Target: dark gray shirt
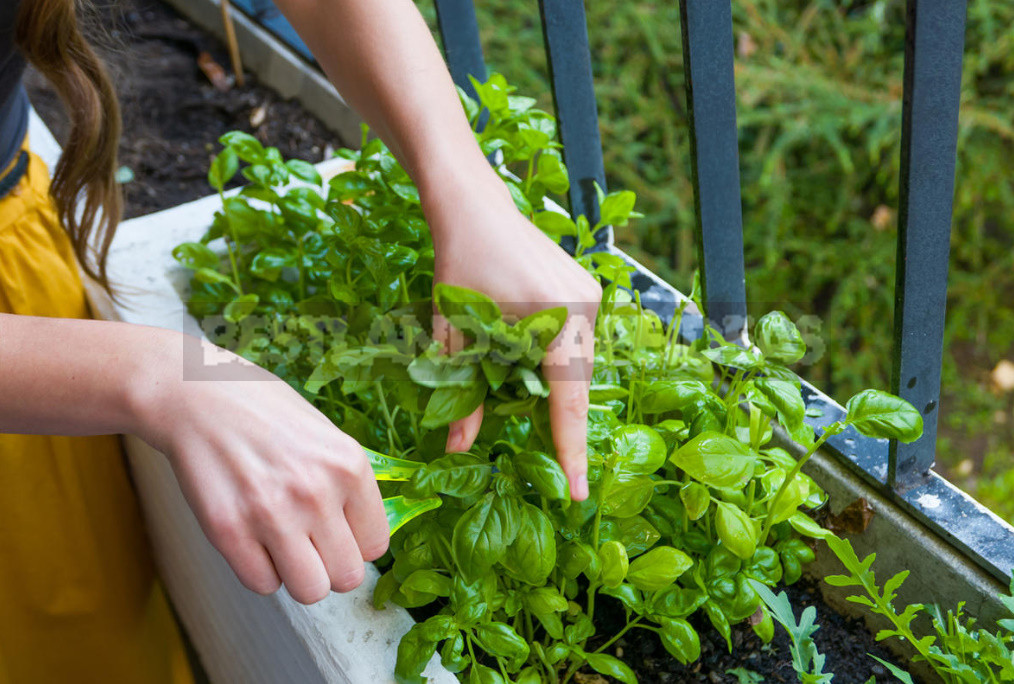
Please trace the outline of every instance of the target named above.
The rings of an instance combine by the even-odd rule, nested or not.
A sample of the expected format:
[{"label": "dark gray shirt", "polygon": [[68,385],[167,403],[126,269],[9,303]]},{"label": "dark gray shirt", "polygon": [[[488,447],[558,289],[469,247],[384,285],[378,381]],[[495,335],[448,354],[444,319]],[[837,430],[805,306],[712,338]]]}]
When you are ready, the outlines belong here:
[{"label": "dark gray shirt", "polygon": [[0,170],[4,169],[18,152],[27,131],[29,112],[28,100],[22,83],[25,61],[16,48],[14,42],[16,17],[20,0],[0,0]]}]

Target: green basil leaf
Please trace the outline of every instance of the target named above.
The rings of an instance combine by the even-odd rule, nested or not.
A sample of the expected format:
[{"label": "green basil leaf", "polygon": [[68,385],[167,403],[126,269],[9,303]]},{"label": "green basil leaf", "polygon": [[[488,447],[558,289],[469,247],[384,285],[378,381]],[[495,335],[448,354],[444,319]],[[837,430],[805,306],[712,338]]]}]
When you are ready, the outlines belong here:
[{"label": "green basil leaf", "polygon": [[426,679],[422,677],[422,672],[436,652],[436,643],[423,637],[423,624],[416,624],[403,636],[398,645],[395,675],[398,684],[425,684]]},{"label": "green basil leaf", "polygon": [[[437,597],[446,597],[450,595],[452,583],[451,579],[435,570],[427,569],[420,569],[412,572],[399,586],[399,590],[408,600],[410,604],[417,607],[429,603]],[[425,632],[426,637],[436,642],[448,637],[434,637],[431,632]],[[449,619],[448,616],[433,616],[440,617]]]},{"label": "green basil leaf", "polygon": [[438,283],[434,286],[433,299],[437,308],[450,324],[462,331],[468,332],[474,329],[473,322],[479,322],[481,329],[488,329],[496,322],[501,320],[502,314],[498,305],[491,298],[477,291],[444,283]]},{"label": "green basil leaf", "polygon": [[566,598],[554,586],[542,586],[534,589],[526,594],[524,598],[525,607],[534,614],[556,613],[565,612],[568,608],[568,603]]},{"label": "green basil leaf", "polygon": [[388,571],[380,576],[374,588],[372,603],[376,610],[383,610],[385,606],[391,599],[398,590],[398,583],[397,579],[392,571]]},{"label": "green basil leaf", "polygon": [[549,393],[549,385],[540,374],[533,370],[522,366],[515,366],[512,371],[509,379],[519,382],[527,393],[531,396],[543,397],[548,397]]},{"label": "green basil leaf", "polygon": [[316,209],[325,210],[327,202],[325,198],[321,196],[318,189],[309,187],[298,186],[290,188],[286,193],[286,196],[300,199],[314,207]]},{"label": "green basil leaf", "polygon": [[302,230],[296,231],[301,234],[307,230],[313,230],[319,225],[319,219],[316,208],[302,197],[286,195],[279,201],[278,206],[289,227],[298,227]]},{"label": "green basil leaf", "polygon": [[645,591],[658,591],[670,585],[693,565],[692,559],[682,551],[668,546],[661,546],[653,549],[632,561],[627,576],[627,581],[634,586]]},{"label": "green basil leaf", "polygon": [[475,383],[479,376],[479,367],[469,359],[431,352],[427,352],[413,360],[408,367],[408,374],[416,384],[435,389],[449,387],[461,388]]},{"label": "green basil leaf", "polygon": [[720,501],[716,501],[716,511],[715,524],[718,535],[724,546],[741,559],[746,560],[750,559],[755,553],[758,541],[758,531],[753,522],[742,509],[735,505]]},{"label": "green basil leaf", "polygon": [[[422,635],[429,640],[437,642],[452,638],[452,637],[460,633],[458,627],[453,617],[445,614],[439,614],[430,617],[422,623]],[[447,577],[439,576],[447,581],[449,587],[450,581]],[[411,577],[406,582],[412,579]]]},{"label": "green basil leaf", "polygon": [[489,572],[492,567],[504,557],[508,545],[514,541],[520,526],[518,519],[519,513],[511,509],[512,504],[505,504],[503,499],[491,492],[462,514],[455,525],[452,540],[453,555],[460,573],[467,579],[474,580]]},{"label": "green basil leaf", "polygon": [[754,351],[733,344],[723,344],[722,346],[701,350],[700,354],[704,357],[718,364],[744,369],[750,369],[755,368],[760,365],[761,360]]},{"label": "green basil leaf", "polygon": [[556,566],[557,551],[556,546],[555,531],[549,518],[539,509],[527,503],[523,503],[521,510],[522,524],[515,540],[508,548],[500,563],[514,576],[530,584],[537,585],[544,584],[550,573]]},{"label": "green basil leaf", "polygon": [[240,131],[230,131],[223,135],[219,139],[219,143],[225,146],[233,149],[239,158],[248,163],[257,163],[263,161],[266,152],[261,142],[256,138],[248,133]]},{"label": "green basil leaf", "polygon": [[544,497],[551,500],[569,500],[570,496],[568,480],[558,462],[544,453],[536,451],[525,451],[513,457],[512,461],[519,475],[528,482]]},{"label": "green basil leaf", "polygon": [[619,519],[617,523],[618,531],[618,539],[625,547],[629,557],[635,557],[650,548],[659,540],[661,536],[658,530],[642,516],[638,515],[632,517]]},{"label": "green basil leaf", "polygon": [[494,117],[506,116],[509,112],[508,86],[505,78],[499,74],[492,74],[486,82],[480,82],[472,76],[469,77],[481,105],[489,110]]},{"label": "green basil leaf", "polygon": [[237,238],[241,240],[250,238],[260,235],[265,232],[266,227],[271,226],[273,220],[270,213],[251,206],[245,197],[227,197],[223,203],[223,210],[228,227],[228,235],[230,239]]},{"label": "green basil leaf", "polygon": [[329,201],[340,202],[356,199],[374,190],[377,185],[365,175],[358,171],[349,171],[337,175],[329,180]]},{"label": "green basil leaf", "polygon": [[600,204],[600,220],[598,225],[626,226],[632,213],[636,200],[636,194],[631,191],[620,191],[608,194]]},{"label": "green basil leaf", "polygon": [[311,164],[305,161],[297,159],[290,159],[285,164],[293,176],[303,181],[319,186],[321,186],[323,181],[317,169]]},{"label": "green basil leaf", "polygon": [[482,648],[492,655],[523,662],[529,654],[529,645],[512,627],[505,623],[493,621],[489,623],[477,625],[475,629],[476,640]]},{"label": "green basil leaf", "polygon": [[567,236],[575,236],[577,233],[577,228],[573,220],[564,214],[550,210],[546,210],[535,213],[534,224],[550,237],[557,239]]},{"label": "green basil leaf", "polygon": [[766,360],[788,365],[798,362],[806,354],[806,346],[798,329],[782,311],[775,311],[762,316],[755,328],[755,340]]},{"label": "green basil leaf", "polygon": [[783,582],[787,585],[791,585],[801,578],[803,565],[816,559],[813,550],[808,547],[802,539],[795,538],[775,544],[783,567]]},{"label": "green basil leaf", "polygon": [[588,653],[586,657],[587,662],[590,667],[597,672],[614,678],[625,684],[637,684],[638,680],[632,669],[622,661],[615,657],[602,653]]},{"label": "green basil leaf", "polygon": [[894,395],[877,390],[867,389],[850,398],[846,406],[847,416],[846,422],[854,427],[861,433],[869,437],[895,439],[908,443],[915,441],[922,435],[923,419],[919,412],[908,402]]},{"label": "green basil leaf", "polygon": [[470,583],[461,575],[454,575],[450,599],[451,606],[459,623],[466,626],[478,621],[485,616],[489,609],[489,603],[494,592],[493,581],[488,575]]},{"label": "green basil leaf", "polygon": [[199,282],[207,284],[222,284],[227,285],[234,290],[236,290],[236,286],[230,277],[210,268],[202,268],[196,270],[193,277]]},{"label": "green basil leaf", "polygon": [[651,500],[654,490],[654,482],[646,475],[638,475],[621,473],[609,487],[602,505],[603,513],[618,518],[632,517],[641,513]]},{"label": "green basil leaf", "polygon": [[568,579],[575,579],[591,565],[595,556],[594,550],[588,544],[570,541],[561,546],[558,557],[560,569],[564,577]]},{"label": "green basil leaf", "polygon": [[[776,505],[770,512],[772,525],[784,521],[795,513],[800,505],[807,501],[810,494],[809,487],[805,476],[799,472],[789,484]],[[785,470],[778,468],[771,468],[762,479],[765,490],[773,497],[779,490],[782,485],[787,474]]]},{"label": "green basil leaf", "polygon": [[500,673],[490,667],[477,663],[473,663],[469,675],[468,684],[505,684],[504,680]]},{"label": "green basil leaf", "polygon": [[495,391],[499,389],[507,379],[512,369],[511,365],[507,363],[502,363],[492,358],[485,356],[479,361],[484,375],[491,389]]},{"label": "green basil leaf", "polygon": [[259,298],[257,294],[247,293],[236,297],[226,305],[223,315],[226,320],[233,323],[239,322],[254,312],[259,302]]},{"label": "green basil leaf", "polygon": [[573,622],[565,630],[564,640],[568,644],[573,645],[580,644],[595,634],[595,627],[590,618],[584,612],[579,612],[576,616],[572,618]]},{"label": "green basil leaf", "polygon": [[242,175],[251,182],[264,188],[269,188],[274,185],[278,185],[273,177],[271,167],[262,163],[255,163],[242,169]]},{"label": "green basil leaf", "polygon": [[703,571],[708,579],[727,578],[735,575],[740,572],[742,565],[742,561],[725,546],[718,545],[713,547],[707,554],[703,567]]},{"label": "green basil leaf", "polygon": [[235,176],[239,169],[238,158],[235,150],[229,147],[225,147],[213,160],[210,166],[208,174],[208,182],[215,190],[221,192],[226,184]]},{"label": "green basil leaf", "polygon": [[533,347],[531,351],[529,360],[533,363],[541,362],[545,351],[561,331],[568,317],[568,310],[564,307],[555,307],[535,312],[524,318],[516,324],[516,328],[530,335],[533,340]]},{"label": "green basil leaf", "polygon": [[523,96],[511,95],[508,97],[509,109],[512,115],[519,115],[525,113],[537,104],[537,100],[533,98]]},{"label": "green basil leaf", "polygon": [[420,204],[420,199],[419,192],[416,186],[411,182],[389,182],[389,185],[396,195],[402,199],[414,204]]},{"label": "green basil leaf", "polygon": [[625,547],[619,541],[609,541],[601,544],[598,553],[601,564],[600,582],[606,587],[618,587],[627,575],[629,563]]},{"label": "green basil leaf", "polygon": [[769,400],[779,413],[783,425],[791,432],[798,429],[803,423],[805,411],[805,406],[799,386],[795,383],[785,380],[769,378],[756,378],[754,382],[754,387]]},{"label": "green basil leaf", "polygon": [[216,269],[219,264],[219,257],[212,250],[202,243],[188,242],[179,245],[174,248],[172,252],[173,257],[181,264],[185,267],[192,270],[203,269]]},{"label": "green basil leaf", "polygon": [[832,535],[831,532],[823,528],[805,514],[798,511],[788,518],[790,525],[799,533],[805,536],[821,539],[825,539]]},{"label": "green basil leaf", "polygon": [[561,195],[567,193],[570,183],[567,171],[560,158],[554,154],[543,152],[538,158],[535,180],[543,184],[549,192]]},{"label": "green basil leaf", "polygon": [[542,684],[542,678],[539,669],[534,666],[529,666],[520,672],[515,680],[517,684]]},{"label": "green basil leaf", "polygon": [[743,572],[746,576],[774,587],[781,580],[783,573],[782,565],[777,552],[772,548],[765,546],[759,546],[753,557],[743,566]]},{"label": "green basil leaf", "polygon": [[604,587],[601,592],[617,599],[625,606],[632,611],[638,614],[643,613],[644,607],[644,599],[640,590],[627,583],[624,583],[614,588]]},{"label": "green basil leaf", "polygon": [[471,662],[470,657],[464,653],[466,644],[464,636],[460,633],[446,640],[440,651],[442,665],[452,673],[457,673],[463,671]]},{"label": "green basil leaf", "polygon": [[427,404],[424,415],[420,423],[423,428],[431,429],[444,426],[470,415],[484,402],[488,389],[488,385],[483,377],[464,387],[444,387],[434,390]]},{"label": "green basil leaf", "polygon": [[697,482],[689,482],[680,487],[680,498],[687,512],[688,517],[692,520],[698,520],[709,510],[711,502],[710,490],[705,486]]},{"label": "green basil leaf", "polygon": [[664,413],[676,410],[683,410],[695,402],[702,400],[709,394],[709,389],[699,380],[656,380],[645,386],[640,405],[640,410],[646,414],[653,414]]},{"label": "green basil leaf", "polygon": [[708,600],[708,594],[700,589],[682,587],[677,584],[672,584],[655,595],[651,605],[651,611],[653,615],[671,618],[684,618],[692,614]]},{"label": "green basil leaf", "polygon": [[486,491],[492,478],[492,464],[486,458],[466,453],[453,453],[436,459],[416,470],[411,480],[417,492],[424,495],[440,493],[461,498],[475,496]]},{"label": "green basil leaf", "polygon": [[726,642],[730,653],[732,652],[732,646],[731,625],[719,606],[714,601],[708,600],[702,606],[711,623],[716,629],[722,635]]},{"label": "green basil leaf", "polygon": [[258,277],[271,282],[276,282],[281,274],[282,270],[287,267],[298,267],[297,256],[293,252],[278,248],[267,248],[257,253],[249,266],[249,272]]},{"label": "green basil leaf", "polygon": [[751,627],[763,643],[767,644],[771,642],[774,636],[774,622],[769,612],[766,607],[762,605],[758,609],[761,613],[761,619],[757,622],[752,622]]},{"label": "green basil leaf", "polygon": [[653,473],[665,463],[666,455],[666,446],[664,440],[651,428],[644,425],[626,425],[615,432],[612,439],[613,447],[617,455],[617,462],[621,469],[629,472],[645,474]]},{"label": "green basil leaf", "polygon": [[627,389],[619,385],[611,384],[594,384],[590,385],[589,398],[591,402],[595,403],[613,400],[625,399],[629,393]]},{"label": "green basil leaf", "polygon": [[534,209],[531,203],[518,183],[512,180],[507,180],[506,184],[517,209],[525,216],[529,216],[533,213]]},{"label": "green basil leaf", "polygon": [[742,489],[753,475],[755,464],[758,458],[747,446],[736,440],[721,433],[708,431],[696,436],[673,453],[669,460],[695,479],[710,486],[734,489]]},{"label": "green basil leaf", "polygon": [[682,664],[688,664],[696,661],[700,657],[701,649],[699,636],[695,629],[684,619],[661,618],[659,622],[661,629],[659,633],[663,645],[668,652]]}]

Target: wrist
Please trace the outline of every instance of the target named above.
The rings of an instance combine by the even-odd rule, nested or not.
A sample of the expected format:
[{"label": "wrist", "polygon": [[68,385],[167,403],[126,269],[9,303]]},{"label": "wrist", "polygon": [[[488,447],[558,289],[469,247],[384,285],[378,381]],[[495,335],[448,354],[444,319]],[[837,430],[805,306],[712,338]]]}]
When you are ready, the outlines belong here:
[{"label": "wrist", "polygon": [[126,428],[124,432],[138,436],[162,452],[169,451],[170,420],[172,413],[169,409],[174,403],[173,395],[178,392],[181,379],[180,365],[187,341],[191,339],[199,345],[197,340],[173,331],[154,328],[140,329],[136,346],[125,365],[122,379]]},{"label": "wrist", "polygon": [[458,231],[473,231],[477,227],[468,222],[459,219],[467,213],[465,205],[478,205],[489,211],[514,211],[514,205],[507,186],[485,158],[478,154],[478,159],[452,159],[431,164],[418,172],[417,185],[419,189],[421,203],[435,241],[439,241]]}]

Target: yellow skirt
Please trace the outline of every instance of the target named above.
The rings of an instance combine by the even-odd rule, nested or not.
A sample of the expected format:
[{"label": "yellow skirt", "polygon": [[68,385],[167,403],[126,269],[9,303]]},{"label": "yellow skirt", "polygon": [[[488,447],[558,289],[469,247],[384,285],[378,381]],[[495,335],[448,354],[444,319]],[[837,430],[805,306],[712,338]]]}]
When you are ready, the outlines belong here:
[{"label": "yellow skirt", "polygon": [[[176,624],[154,570],[135,495],[129,482],[118,437],[69,437],[0,435],[0,684],[189,684],[193,681]],[[49,179],[44,162],[32,155],[27,174],[10,194],[0,200],[0,313],[69,318],[89,318],[89,311],[69,240],[60,225],[48,191]]]}]

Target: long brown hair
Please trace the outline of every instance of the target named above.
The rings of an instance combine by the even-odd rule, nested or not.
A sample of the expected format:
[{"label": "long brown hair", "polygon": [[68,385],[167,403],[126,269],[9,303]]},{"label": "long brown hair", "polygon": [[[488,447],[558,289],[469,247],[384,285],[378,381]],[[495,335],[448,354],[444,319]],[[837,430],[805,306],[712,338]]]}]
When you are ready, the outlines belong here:
[{"label": "long brown hair", "polygon": [[122,195],[115,177],[117,166],[117,149],[121,128],[120,112],[114,87],[99,57],[83,36],[78,21],[77,9],[78,0],[21,0],[16,29],[16,42],[25,57],[52,85],[61,97],[70,120],[70,131],[54,174],[50,190],[63,224],[69,235],[79,262],[86,273],[108,288],[106,257],[122,212]]}]

